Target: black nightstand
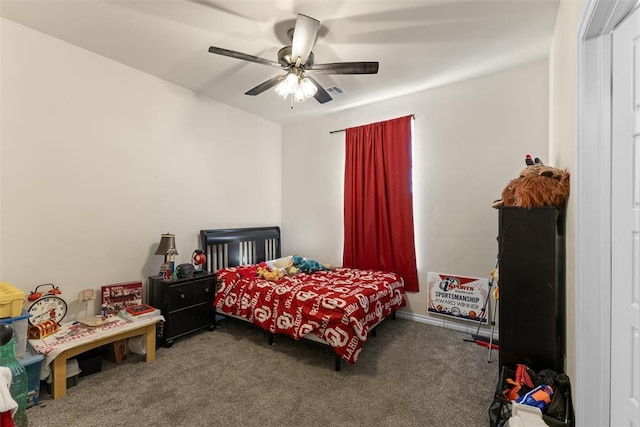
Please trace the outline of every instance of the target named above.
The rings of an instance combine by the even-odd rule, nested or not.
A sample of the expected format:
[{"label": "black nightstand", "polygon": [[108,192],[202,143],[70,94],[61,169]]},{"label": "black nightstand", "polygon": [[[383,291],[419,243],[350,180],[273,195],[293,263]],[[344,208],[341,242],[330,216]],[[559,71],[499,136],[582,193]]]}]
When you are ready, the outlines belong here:
[{"label": "black nightstand", "polygon": [[168,280],[158,277],[149,277],[149,304],[160,309],[165,319],[163,327],[158,329],[158,343],[170,348],[174,339],[198,330],[206,328],[210,330],[215,330],[215,313],[213,305],[215,293],[215,274],[205,272],[186,279]]}]

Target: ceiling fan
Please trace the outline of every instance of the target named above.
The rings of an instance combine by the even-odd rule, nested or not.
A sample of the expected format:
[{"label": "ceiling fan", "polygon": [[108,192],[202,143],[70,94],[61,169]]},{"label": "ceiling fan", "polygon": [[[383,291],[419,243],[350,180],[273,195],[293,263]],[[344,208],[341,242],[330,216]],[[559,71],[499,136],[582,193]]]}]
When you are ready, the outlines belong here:
[{"label": "ceiling fan", "polygon": [[321,104],[333,100],[327,92],[313,77],[306,76],[306,72],[312,72],[326,74],[377,74],[379,62],[347,62],[318,64],[314,63],[313,49],[320,25],[320,21],[302,14],[298,14],[294,28],[287,32],[292,42],[290,46],[285,46],[278,51],[278,62],[244,53],[213,46],[209,47],[209,52],[238,59],[266,65],[285,70],[285,74],[274,77],[256,86],[244,94],[254,96],[276,86],[276,93],[286,99],[290,94],[293,109],[293,101],[302,102],[309,98],[313,97]]}]

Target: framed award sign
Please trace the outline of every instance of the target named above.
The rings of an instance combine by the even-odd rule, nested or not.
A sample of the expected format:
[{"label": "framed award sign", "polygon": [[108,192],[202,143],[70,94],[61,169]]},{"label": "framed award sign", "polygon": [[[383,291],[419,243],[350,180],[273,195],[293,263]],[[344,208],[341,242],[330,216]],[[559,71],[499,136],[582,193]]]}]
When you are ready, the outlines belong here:
[{"label": "framed award sign", "polygon": [[489,280],[485,278],[466,277],[449,274],[436,273],[428,272],[428,312],[471,321],[484,323],[488,323],[489,315],[488,292],[489,294]]}]

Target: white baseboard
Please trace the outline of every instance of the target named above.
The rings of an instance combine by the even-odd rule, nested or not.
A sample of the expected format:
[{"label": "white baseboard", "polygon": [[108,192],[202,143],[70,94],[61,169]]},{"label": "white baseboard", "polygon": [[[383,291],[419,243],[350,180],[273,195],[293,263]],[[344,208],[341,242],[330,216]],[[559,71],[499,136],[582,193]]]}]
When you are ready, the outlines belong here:
[{"label": "white baseboard", "polygon": [[[396,312],[396,316],[403,319],[410,320],[454,330],[471,334],[475,334],[478,329],[478,324],[474,322],[464,322],[443,319],[436,317],[427,316],[406,312],[400,310]],[[479,335],[488,337],[491,333],[490,326],[484,325],[480,327]],[[493,337],[494,341],[499,339],[499,333],[496,327],[494,328]]]}]

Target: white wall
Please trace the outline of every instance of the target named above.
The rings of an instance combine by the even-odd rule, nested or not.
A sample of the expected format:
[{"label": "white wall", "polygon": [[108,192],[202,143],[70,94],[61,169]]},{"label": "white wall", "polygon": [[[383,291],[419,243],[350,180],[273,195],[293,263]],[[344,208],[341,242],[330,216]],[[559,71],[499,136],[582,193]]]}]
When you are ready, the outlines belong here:
[{"label": "white wall", "polygon": [[177,263],[188,262],[194,249],[198,247],[199,229],[257,225],[279,225],[281,216],[281,126],[196,95],[169,83],[9,21],[1,19],[1,108],[0,175],[1,191],[0,280],[10,282],[26,292],[43,283],[59,284],[75,315],[82,308],[76,301],[79,290],[124,281],[143,280],[159,271],[163,256],[153,255],[162,233],[175,233],[178,252]]},{"label": "white wall", "polygon": [[395,99],[284,127],[282,144],[283,186],[282,220],[284,253],[297,253],[335,264],[341,264],[343,237],[343,203],[344,133],[329,135],[329,131],[398,117],[414,113],[414,201],[417,261],[421,292],[409,295],[407,311],[418,316],[427,316],[426,276],[429,271],[481,277],[486,277],[495,264],[497,249],[497,211],[490,207],[493,201],[499,198],[503,187],[525,167],[524,156],[528,153],[548,161],[548,64],[546,59],[533,63],[482,77]]},{"label": "white wall", "polygon": [[[549,151],[553,164],[560,168],[568,168],[570,172],[576,172],[577,108],[577,42],[578,26],[584,5],[583,1],[561,1],[559,6],[549,60],[550,108]],[[575,265],[576,251],[575,244],[576,222],[576,197],[571,195],[567,203],[566,224],[566,254],[565,258],[566,286],[566,363],[565,370],[570,378],[575,378],[575,365],[576,357],[575,336],[576,332],[575,323]],[[575,193],[576,183],[574,176],[571,185],[571,192]]]}]

